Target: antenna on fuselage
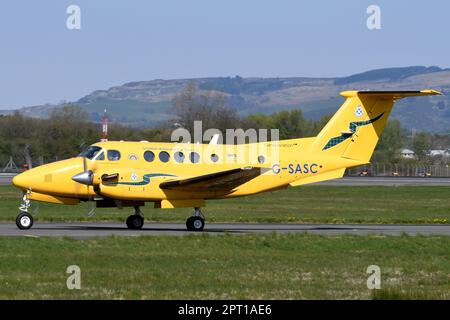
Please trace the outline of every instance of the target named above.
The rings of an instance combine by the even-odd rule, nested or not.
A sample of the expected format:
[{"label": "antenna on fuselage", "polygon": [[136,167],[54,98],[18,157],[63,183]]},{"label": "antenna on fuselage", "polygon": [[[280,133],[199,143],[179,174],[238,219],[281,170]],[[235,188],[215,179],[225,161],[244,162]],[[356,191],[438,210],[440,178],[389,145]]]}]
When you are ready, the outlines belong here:
[{"label": "antenna on fuselage", "polygon": [[102,131],[102,137],[101,141],[104,142],[108,141],[108,119],[106,109],[105,107],[104,112],[103,120]]}]

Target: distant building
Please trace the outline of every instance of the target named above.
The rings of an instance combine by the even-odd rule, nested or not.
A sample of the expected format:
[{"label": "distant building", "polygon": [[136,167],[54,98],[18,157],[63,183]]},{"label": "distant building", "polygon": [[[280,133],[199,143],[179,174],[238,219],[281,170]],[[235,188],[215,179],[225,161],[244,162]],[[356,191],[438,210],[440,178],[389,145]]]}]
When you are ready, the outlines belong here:
[{"label": "distant building", "polygon": [[415,159],[415,155],[414,151],[405,148],[401,150],[401,157],[405,159]]},{"label": "distant building", "polygon": [[[446,158],[450,157],[450,149],[433,149],[435,150],[431,150],[426,154],[430,157],[439,157]],[[405,159],[415,159],[416,157],[415,152],[406,148],[401,150],[401,157]]]},{"label": "distant building", "polygon": [[439,156],[445,158],[450,157],[450,150],[448,149],[441,150],[437,149],[439,150],[430,150],[428,154],[428,155],[432,157]]}]

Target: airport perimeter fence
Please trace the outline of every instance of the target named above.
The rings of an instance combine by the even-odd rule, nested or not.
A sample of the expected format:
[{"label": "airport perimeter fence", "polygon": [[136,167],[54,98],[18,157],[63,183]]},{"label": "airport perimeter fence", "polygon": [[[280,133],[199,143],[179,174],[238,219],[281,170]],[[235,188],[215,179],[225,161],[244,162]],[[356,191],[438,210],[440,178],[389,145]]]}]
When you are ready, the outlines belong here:
[{"label": "airport perimeter fence", "polygon": [[[400,164],[384,164],[374,163],[367,165],[361,166],[349,169],[347,169],[346,174],[348,176],[396,176],[419,177],[450,177],[450,165],[431,165],[409,164],[402,163]],[[4,163],[0,163],[0,173],[19,173],[25,171],[27,168],[22,165],[17,167],[13,162],[11,157],[9,162],[5,165]],[[41,156],[38,163],[33,163],[34,168],[44,163],[43,159]]]},{"label": "airport perimeter fence", "polygon": [[351,176],[395,176],[418,177],[450,177],[450,165],[429,165],[407,164],[378,164],[374,164],[366,165],[353,168],[347,170],[346,175]]}]

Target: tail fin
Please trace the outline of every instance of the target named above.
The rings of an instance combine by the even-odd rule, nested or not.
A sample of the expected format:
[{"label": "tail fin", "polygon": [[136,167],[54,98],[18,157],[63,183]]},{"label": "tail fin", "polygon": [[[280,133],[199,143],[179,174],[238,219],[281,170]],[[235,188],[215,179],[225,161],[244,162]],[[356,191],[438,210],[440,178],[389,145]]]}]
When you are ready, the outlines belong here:
[{"label": "tail fin", "polygon": [[413,96],[421,96],[442,94],[440,92],[432,90],[424,90],[420,91],[345,91],[340,94],[347,98],[342,106],[320,132],[313,143],[313,148],[317,151],[321,151],[330,155],[353,160],[363,163],[368,163],[386,123],[395,101],[402,98]]}]

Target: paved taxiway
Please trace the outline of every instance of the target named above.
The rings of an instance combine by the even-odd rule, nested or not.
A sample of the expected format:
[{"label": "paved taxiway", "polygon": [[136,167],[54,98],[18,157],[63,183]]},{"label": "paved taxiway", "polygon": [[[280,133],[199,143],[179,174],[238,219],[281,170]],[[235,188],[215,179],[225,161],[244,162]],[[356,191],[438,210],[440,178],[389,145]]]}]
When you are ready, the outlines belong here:
[{"label": "paved taxiway", "polygon": [[7,185],[11,184],[12,178],[13,178],[15,174],[5,173],[0,173],[0,185]]},{"label": "paved taxiway", "polygon": [[[442,235],[450,236],[450,225],[396,225],[360,224],[356,225],[350,224],[270,224],[250,223],[246,224],[238,223],[211,223],[206,225],[204,232],[213,235],[228,233],[233,234],[278,233],[304,233],[306,232],[314,234],[333,235],[348,234],[363,235],[372,234],[395,235],[407,234],[410,235]],[[77,239],[83,239],[96,237],[117,236],[123,236],[130,237],[134,236],[177,235],[193,234],[193,232],[187,232],[184,223],[147,223],[142,230],[130,230],[126,228],[124,224],[116,223],[104,223],[98,222],[94,223],[84,222],[77,223],[36,223],[31,230],[19,230],[14,223],[0,223],[0,237],[4,236],[9,237],[56,237],[65,236]]]}]

